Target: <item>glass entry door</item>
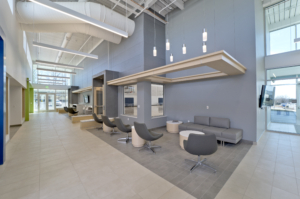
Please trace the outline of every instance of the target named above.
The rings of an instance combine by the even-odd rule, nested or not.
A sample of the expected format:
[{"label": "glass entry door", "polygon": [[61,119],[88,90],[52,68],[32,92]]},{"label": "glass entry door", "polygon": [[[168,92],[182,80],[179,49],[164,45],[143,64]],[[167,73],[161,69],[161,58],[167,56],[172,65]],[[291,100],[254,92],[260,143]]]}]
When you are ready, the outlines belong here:
[{"label": "glass entry door", "polygon": [[39,93],[38,96],[39,100],[38,101],[38,111],[40,112],[55,111],[55,94],[41,93]]},{"label": "glass entry door", "polygon": [[46,111],[55,111],[55,94],[47,94],[48,104],[47,106],[48,110]]}]

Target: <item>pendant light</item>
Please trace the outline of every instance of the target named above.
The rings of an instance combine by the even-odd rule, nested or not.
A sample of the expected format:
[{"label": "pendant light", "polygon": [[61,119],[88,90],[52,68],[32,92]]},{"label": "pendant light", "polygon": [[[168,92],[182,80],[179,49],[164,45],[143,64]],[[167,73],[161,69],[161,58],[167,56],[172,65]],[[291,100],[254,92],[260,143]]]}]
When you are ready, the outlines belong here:
[{"label": "pendant light", "polygon": [[182,53],[185,54],[186,54],[186,48],[185,44],[183,44],[182,49]]},{"label": "pendant light", "polygon": [[171,52],[170,58],[170,62],[173,62],[173,56]]},{"label": "pendant light", "polygon": [[[166,49],[167,51],[170,50],[170,43],[168,37],[168,25],[166,31],[167,35],[166,44]],[[168,14],[166,18],[167,20],[167,25],[168,23]]]},{"label": "pendant light", "polygon": [[[207,40],[207,32],[205,28],[204,27],[202,35],[203,39],[203,53],[206,53],[207,52],[207,48],[206,44]],[[206,19],[205,11],[204,9],[204,16]]]},{"label": "pendant light", "polygon": [[207,47],[205,42],[203,42],[203,53],[206,53],[207,51]]},{"label": "pendant light", "polygon": [[[155,16],[154,17],[154,43],[153,52],[153,56],[156,57],[157,55],[156,44],[155,46],[156,42],[156,33],[155,20]],[[154,15],[155,15],[155,11],[154,10]]]},{"label": "pendant light", "polygon": [[205,27],[203,30],[203,42],[206,42],[207,40],[207,33]]},{"label": "pendant light", "polygon": [[157,55],[157,51],[155,45],[153,48],[153,56],[156,57]]},{"label": "pendant light", "polygon": [[167,51],[170,50],[170,43],[168,38],[166,41],[166,49]]},{"label": "pendant light", "polygon": [[[186,54],[186,47],[185,42],[184,42],[183,41],[182,52],[184,54]],[[184,27],[183,28],[183,40],[185,41],[185,34]],[[184,15],[183,18],[183,23],[185,23],[184,19]]]}]

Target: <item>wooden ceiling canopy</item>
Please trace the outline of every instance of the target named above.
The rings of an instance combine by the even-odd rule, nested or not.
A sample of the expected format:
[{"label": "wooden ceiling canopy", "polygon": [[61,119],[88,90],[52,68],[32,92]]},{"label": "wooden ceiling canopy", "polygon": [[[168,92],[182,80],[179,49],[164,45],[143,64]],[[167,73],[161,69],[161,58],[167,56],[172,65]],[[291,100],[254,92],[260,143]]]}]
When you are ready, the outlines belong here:
[{"label": "wooden ceiling canopy", "polygon": [[[125,85],[134,83],[142,81],[150,81],[156,83],[173,83],[206,79],[227,76],[244,74],[246,72],[247,68],[240,63],[225,51],[219,51],[213,53],[182,61],[159,67],[149,70],[130,75],[112,80],[107,82],[108,85]],[[213,72],[187,76],[183,77],[173,78],[160,77],[159,75],[190,69],[202,66],[207,66],[218,71]]]}]

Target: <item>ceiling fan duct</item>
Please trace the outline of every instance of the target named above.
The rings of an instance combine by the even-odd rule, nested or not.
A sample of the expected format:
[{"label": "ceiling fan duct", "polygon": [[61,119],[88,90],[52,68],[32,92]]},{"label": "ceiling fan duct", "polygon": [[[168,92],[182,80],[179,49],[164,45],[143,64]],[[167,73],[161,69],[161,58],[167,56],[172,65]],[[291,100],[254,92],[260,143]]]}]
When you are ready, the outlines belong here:
[{"label": "ceiling fan duct", "polygon": [[[23,2],[19,1],[16,6],[17,11],[19,15],[18,19],[21,24],[22,28],[26,31],[37,32],[61,32],[82,33],[87,34],[116,43],[120,43],[121,39],[121,36],[115,34],[84,22],[56,11],[40,5],[30,2]],[[80,13],[105,23],[127,32],[130,37],[133,33],[135,28],[135,22],[132,20],[100,4],[91,2],[56,2],[56,3]]]}]

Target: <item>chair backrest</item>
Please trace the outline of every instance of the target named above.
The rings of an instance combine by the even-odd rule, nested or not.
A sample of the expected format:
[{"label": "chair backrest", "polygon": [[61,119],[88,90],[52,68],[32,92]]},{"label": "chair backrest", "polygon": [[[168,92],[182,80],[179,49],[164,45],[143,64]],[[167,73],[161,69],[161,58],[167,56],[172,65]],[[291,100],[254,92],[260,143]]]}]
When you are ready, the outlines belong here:
[{"label": "chair backrest", "polygon": [[68,110],[68,107],[64,107],[64,109],[66,112],[70,112]]},{"label": "chair backrest", "polygon": [[101,118],[102,116],[102,120],[105,125],[112,128],[116,127],[116,125],[115,125],[111,122],[107,116],[102,115]]},{"label": "chair backrest", "polygon": [[118,129],[123,132],[131,132],[131,129],[130,129],[126,127],[125,126],[120,118],[114,118],[115,123]]},{"label": "chair backrest", "polygon": [[100,120],[94,112],[92,115],[95,121],[99,123],[103,123],[103,121],[101,119]]},{"label": "chair backrest", "polygon": [[217,142],[216,135],[214,134],[207,134],[203,135],[195,134],[190,134],[188,138],[187,145],[185,149],[188,152],[195,155],[208,155],[212,154],[217,151]]},{"label": "chair backrest", "polygon": [[152,139],[151,133],[148,130],[145,124],[143,123],[134,122],[134,126],[137,134],[143,139],[147,141],[151,141]]},{"label": "chair backrest", "polygon": [[76,112],[75,112],[73,108],[68,108],[68,112],[72,114],[78,113]]}]

